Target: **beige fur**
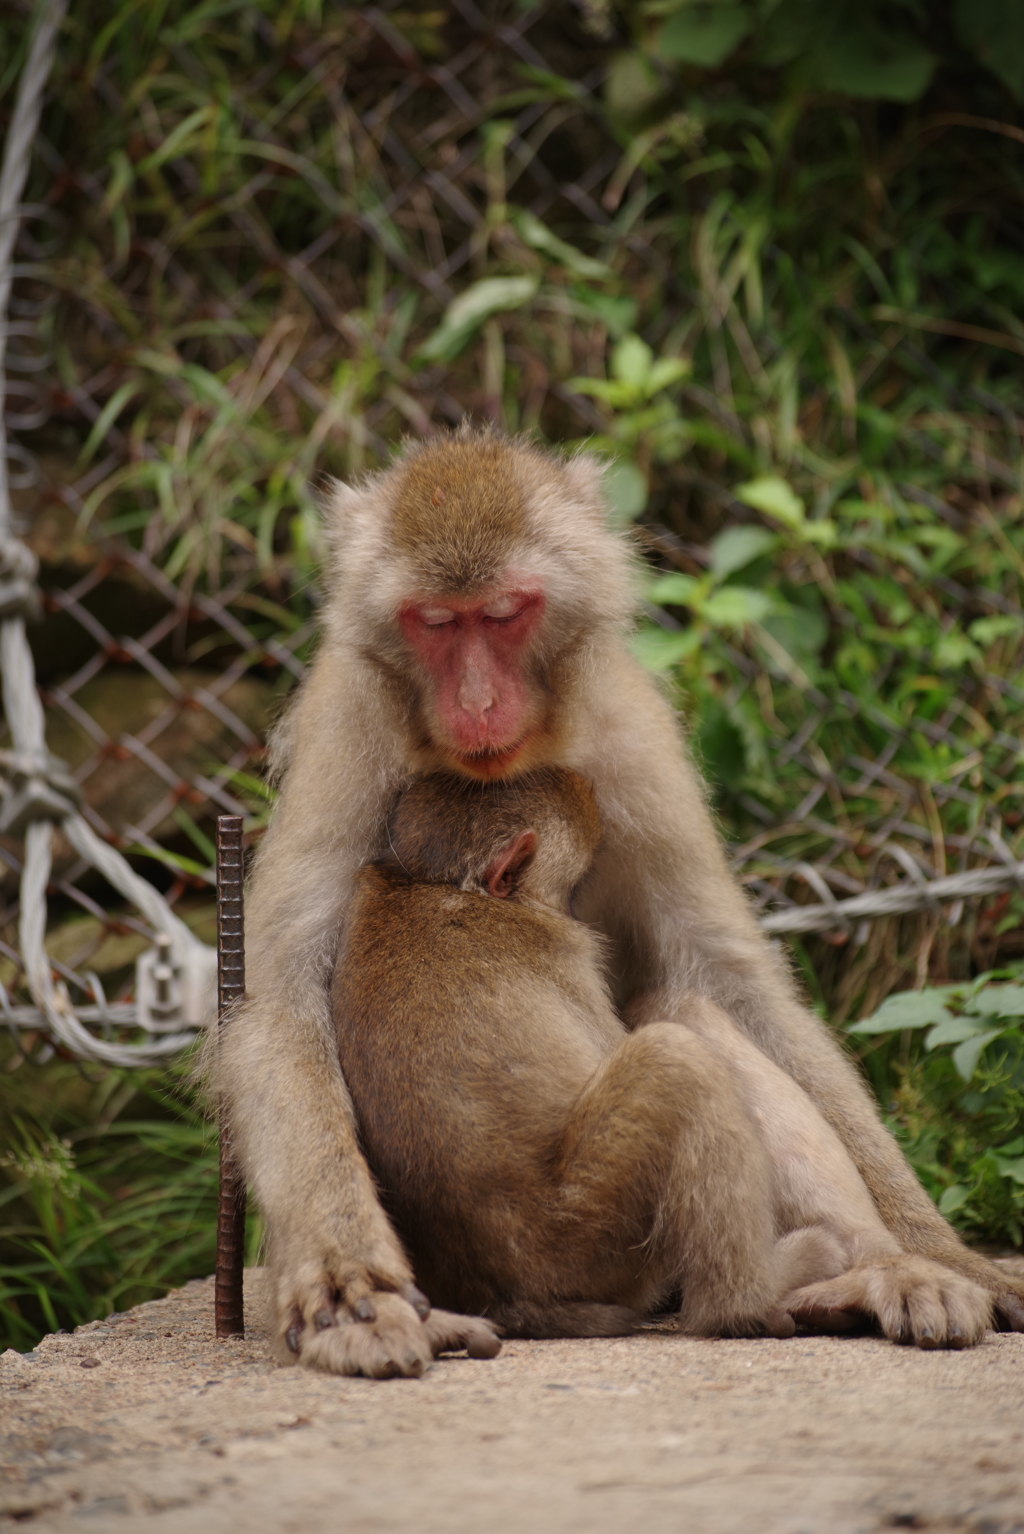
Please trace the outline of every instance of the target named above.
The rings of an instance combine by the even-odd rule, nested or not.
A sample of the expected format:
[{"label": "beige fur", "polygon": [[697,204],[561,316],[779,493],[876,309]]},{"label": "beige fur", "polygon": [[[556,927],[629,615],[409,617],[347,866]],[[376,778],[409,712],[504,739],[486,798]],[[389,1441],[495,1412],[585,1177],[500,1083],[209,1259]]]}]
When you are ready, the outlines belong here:
[{"label": "beige fur", "polygon": [[[403,1292],[413,1276],[379,1203],[357,1144],[351,1106],[331,1039],[328,987],[355,871],[381,851],[386,812],[404,775],[448,763],[422,725],[431,714],[423,675],[404,649],[394,616],[409,593],[430,595],[437,550],[397,550],[392,525],[408,464],[441,450],[449,489],[460,505],[459,468],[448,440],[415,448],[389,470],[355,487],[335,487],[326,509],[337,557],[320,652],[278,738],[278,761],[285,770],[279,805],[257,858],[247,913],[247,1002],[227,1034],[216,1080],[228,1103],[238,1153],[265,1217],[278,1297],[278,1335],[283,1339],[297,1311],[310,1323],[325,1282],[349,1305],[363,1293]],[[785,963],[762,936],[729,870],[677,720],[652,679],[630,658],[625,646],[635,582],[627,546],[605,524],[598,467],[584,457],[565,463],[523,443],[502,443],[503,466],[522,501],[522,526],[493,531],[492,569],[533,575],[544,582],[549,600],[536,658],[555,716],[533,758],[574,768],[594,784],[605,837],[579,910],[612,943],[611,973],[618,1005],[652,988],[667,988],[673,1018],[693,991],[717,1003],[754,1045],[808,1093],[853,1155],[884,1222],[904,1251],[935,1259],[987,1288],[1005,1319],[1024,1328],[1024,1288],[965,1247],[931,1204],[881,1123],[860,1077],[825,1029],[799,1002]],[[362,1368],[358,1351],[338,1344],[327,1363],[342,1373]],[[471,434],[463,436],[466,486],[480,470]]]},{"label": "beige fur", "polygon": [[487,785],[440,773],[413,781],[389,820],[389,852],[359,873],[331,991],[340,1058],[355,1106],[364,1149],[423,1286],[435,1302],[484,1313],[516,1336],[607,1335],[629,1329],[675,1296],[683,1328],[703,1334],[778,1330],[786,1290],[839,1273],[845,1263],[827,1232],[792,1231],[778,1243],[772,1167],[730,1061],[684,1026],[655,1022],[630,1035],[611,1005],[600,938],[569,914],[571,894],[590,864],[601,826],[588,785],[575,773],[549,768]]}]

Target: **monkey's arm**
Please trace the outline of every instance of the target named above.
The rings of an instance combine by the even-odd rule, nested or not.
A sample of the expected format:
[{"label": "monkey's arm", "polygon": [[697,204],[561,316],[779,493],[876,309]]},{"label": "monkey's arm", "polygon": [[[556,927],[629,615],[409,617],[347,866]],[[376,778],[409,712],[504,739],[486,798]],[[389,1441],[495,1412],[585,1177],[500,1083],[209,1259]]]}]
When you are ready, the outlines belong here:
[{"label": "monkey's arm", "polygon": [[420,1374],[436,1351],[449,1347],[464,1318],[431,1318],[403,1250],[382,1209],[358,1145],[351,1103],[340,1071],[327,994],[339,929],[355,871],[380,829],[399,769],[384,748],[381,701],[365,677],[355,685],[346,665],[328,650],[321,652],[289,722],[292,756],[273,825],[261,846],[247,903],[247,999],[226,1030],[213,1075],[227,1108],[234,1147],[265,1218],[275,1306],[275,1352],[281,1362],[295,1358],[341,1373]]},{"label": "monkey's arm", "polygon": [[621,1005],[645,989],[662,988],[683,1006],[686,992],[698,991],[714,1000],[741,1026],[749,1038],[807,1092],[848,1148],[885,1222],[905,1251],[935,1259],[988,1288],[1005,1323],[1024,1331],[1024,1286],[966,1247],[931,1202],[885,1126],[857,1069],[822,1022],[801,1005],[784,959],[759,930],[742,891],[730,871],[705,798],[703,786],[681,742],[676,717],[652,680],[622,652],[611,652],[605,668],[595,668],[578,721],[571,765],[594,781],[605,833],[595,866],[577,906],[582,916],[607,932],[616,945]]}]

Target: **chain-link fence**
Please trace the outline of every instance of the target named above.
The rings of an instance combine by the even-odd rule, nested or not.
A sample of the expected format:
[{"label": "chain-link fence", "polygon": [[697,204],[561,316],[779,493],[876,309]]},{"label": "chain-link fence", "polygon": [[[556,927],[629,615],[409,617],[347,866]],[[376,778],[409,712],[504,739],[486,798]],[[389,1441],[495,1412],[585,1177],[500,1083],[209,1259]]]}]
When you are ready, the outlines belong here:
[{"label": "chain-link fence", "polygon": [[[624,133],[607,110],[603,84],[621,43],[587,7],[454,4],[442,13],[360,5],[335,9],[296,43],[290,95],[257,67],[243,85],[214,77],[196,40],[184,34],[163,66],[187,83],[193,113],[149,122],[104,178],[69,166],[44,128],[34,146],[36,200],[22,207],[7,333],[7,422],[15,528],[41,561],[44,619],[29,630],[52,753],[90,828],[158,889],[198,936],[211,940],[212,821],[218,812],[245,813],[258,832],[263,738],[315,641],[319,544],[309,479],[324,465],[344,474],[381,461],[402,432],[425,433],[474,413],[560,441],[609,437],[608,412],[572,380],[603,373],[606,346],[658,292],[646,342],[673,352],[708,335],[717,390],[683,384],[682,404],[727,436],[751,436],[729,406],[729,355],[762,374],[772,364],[731,310],[726,274],[704,260],[705,284],[696,292],[671,256],[678,187],[659,183],[658,132],[684,143],[687,122]],[[817,932],[865,953],[872,918],[910,913],[954,926],[984,898],[994,922],[1024,878],[1006,823],[992,815],[992,782],[1016,777],[1024,693],[1003,675],[966,676],[962,698],[935,718],[901,719],[842,687],[822,688],[766,630],[758,645],[727,645],[732,676],[721,703],[759,690],[776,781],[806,786],[786,802],[736,793],[733,859],[772,934]],[[61,832],[57,814],[47,950],[57,989],[97,1039],[133,1039],[137,959],[158,934]],[[709,563],[702,527],[756,522],[755,514],[697,466],[658,472],[636,535],[654,564],[699,576]],[[26,1050],[53,1047],[54,1035],[27,984],[18,942],[22,840],[0,837],[4,880],[0,946],[4,1007]],[[939,603],[1014,616],[1018,601],[991,588],[969,591],[950,578],[935,589]],[[102,60],[88,83],[101,113],[123,119],[133,84]],[[192,151],[204,134],[244,170],[226,197]],[[943,778],[925,779],[899,763],[900,748],[920,738],[947,751]],[[147,178],[156,212],[126,229],[119,201],[131,176]],[[65,233],[85,205],[104,210],[92,266]],[[971,515],[934,491],[903,486],[958,529]],[[987,484],[1017,490],[1018,469],[990,456],[975,467]],[[409,327],[427,338],[410,362]],[[680,621],[659,607],[651,615],[669,629]],[[173,218],[158,216],[161,196],[173,196]],[[202,261],[186,242],[205,229]],[[269,292],[264,332],[252,320]],[[528,275],[508,275],[510,250]]]}]

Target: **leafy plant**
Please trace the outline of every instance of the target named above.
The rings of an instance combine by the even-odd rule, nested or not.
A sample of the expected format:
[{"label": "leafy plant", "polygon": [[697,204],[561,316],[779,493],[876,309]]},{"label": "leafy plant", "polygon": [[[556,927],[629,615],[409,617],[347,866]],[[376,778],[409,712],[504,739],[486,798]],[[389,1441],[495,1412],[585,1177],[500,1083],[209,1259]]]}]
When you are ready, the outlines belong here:
[{"label": "leafy plant", "polygon": [[981,975],[972,982],[901,993],[889,997],[872,1016],[848,1027],[888,1111],[889,1120],[922,1182],[954,1224],[973,1238],[1021,1246],[1024,1234],[1024,985],[1003,971]]},{"label": "leafy plant", "polygon": [[[21,1076],[16,1100],[11,1089],[18,1078],[7,1074],[3,1081],[4,1127],[0,1169],[0,1347],[30,1348],[45,1331],[73,1327],[153,1297],[213,1268],[217,1189],[217,1141],[184,1083],[184,1066],[168,1074],[105,1072],[91,1083],[68,1064],[53,1062],[40,1077]],[[249,1219],[248,1257],[255,1261],[261,1237],[258,1219]]]}]

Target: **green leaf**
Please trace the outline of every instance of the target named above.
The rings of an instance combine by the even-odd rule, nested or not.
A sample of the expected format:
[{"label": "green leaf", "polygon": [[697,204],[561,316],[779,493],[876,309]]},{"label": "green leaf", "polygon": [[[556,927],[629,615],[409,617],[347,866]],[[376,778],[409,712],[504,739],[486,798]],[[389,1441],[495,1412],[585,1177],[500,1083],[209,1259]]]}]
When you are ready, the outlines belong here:
[{"label": "green leaf", "polygon": [[645,390],[649,397],[691,373],[691,365],[686,359],[671,357],[663,357],[654,362],[645,384]]},{"label": "green leaf", "polygon": [[824,612],[801,606],[789,605],[767,616],[763,624],[765,631],[804,669],[815,663],[828,637],[829,628],[827,616]]},{"label": "green leaf", "polygon": [[1001,1176],[1008,1178],[1020,1185],[1024,1185],[1024,1157],[1012,1159],[1007,1159],[998,1153],[993,1151],[993,1156]]},{"label": "green leaf", "polygon": [[1024,986],[1008,984],[985,986],[967,1001],[965,1009],[969,1013],[998,1018],[1024,1018]]},{"label": "green leaf", "polygon": [[589,257],[557,236],[532,213],[524,209],[513,214],[512,222],[523,241],[530,247],[551,257],[561,265],[581,277],[597,279],[607,279],[613,275],[611,269],[603,262]]},{"label": "green leaf", "polygon": [[952,1058],[957,1071],[965,1082],[970,1082],[974,1074],[981,1055],[986,1046],[1000,1035],[1005,1030],[998,1028],[981,1034],[962,1043],[953,1051]]},{"label": "green leaf", "polygon": [[980,618],[973,621],[968,628],[969,635],[976,643],[987,648],[996,640],[1003,637],[1016,638],[1024,631],[1024,619],[1015,615],[1006,614]]},{"label": "green leaf", "polygon": [[641,626],[631,638],[630,647],[633,654],[645,668],[657,672],[667,671],[700,645],[702,636],[698,630],[690,629],[669,632],[653,624]]},{"label": "green leaf", "polygon": [[656,105],[663,94],[663,85],[649,60],[638,52],[624,52],[617,55],[612,61],[605,80],[604,92],[606,104],[611,115],[629,123],[642,118]]},{"label": "green leaf", "polygon": [[919,98],[927,87],[936,64],[936,56],[909,38],[900,36],[888,27],[884,29],[859,22],[839,29],[822,49],[815,61],[819,87],[839,91],[854,97],[909,102]]},{"label": "green leaf", "polygon": [[738,500],[771,517],[790,528],[803,530],[805,519],[804,503],[792,490],[786,481],[776,476],[765,476],[734,487],[733,493]]},{"label": "green leaf", "polygon": [[418,356],[426,361],[451,361],[460,353],[482,323],[494,314],[515,309],[529,302],[537,292],[538,280],[533,276],[485,278],[471,285],[448,305],[441,324],[419,349]]},{"label": "green leaf", "polygon": [[961,41],[1008,88],[1018,101],[1024,101],[1024,11],[1019,0],[955,0],[953,11],[954,26]]},{"label": "green leaf", "polygon": [[854,1024],[847,1029],[848,1034],[871,1035],[934,1026],[947,1020],[951,1016],[943,1002],[958,988],[950,986],[899,993],[889,997],[870,1017]]},{"label": "green leaf", "polygon": [[668,61],[694,64],[705,67],[717,67],[732,53],[749,30],[751,18],[741,5],[729,3],[710,3],[706,0],[692,0],[668,20],[658,36],[655,49],[657,55]]},{"label": "green leaf", "polygon": [[956,1212],[966,1204],[970,1196],[969,1190],[962,1185],[956,1184],[945,1189],[939,1200],[938,1206],[941,1213],[948,1217]]},{"label": "green leaf", "polygon": [[722,580],[780,546],[778,536],[767,529],[751,525],[728,528],[714,538],[709,545],[712,571],[718,579]]},{"label": "green leaf", "polygon": [[940,1020],[927,1036],[924,1042],[924,1048],[929,1052],[940,1046],[960,1043],[976,1037],[984,1031],[984,1021],[968,1016],[949,1016],[945,1019]]},{"label": "green leaf", "polygon": [[625,526],[643,512],[648,502],[648,485],[644,475],[634,464],[621,460],[613,463],[606,469],[603,479],[603,486],[613,526]]},{"label": "green leaf", "polygon": [[614,348],[611,355],[611,370],[615,378],[643,390],[650,376],[654,359],[652,349],[636,334],[628,334]]},{"label": "green leaf", "polygon": [[699,613],[713,628],[720,629],[742,628],[762,620],[772,611],[774,604],[772,598],[764,592],[742,586],[726,586],[712,593],[700,606]]},{"label": "green leaf", "polygon": [[616,338],[633,329],[636,323],[638,308],[636,301],[631,298],[594,291],[576,283],[571,290],[571,295],[576,304],[587,310],[604,325],[612,337]]},{"label": "green leaf", "polygon": [[663,576],[654,582],[647,591],[648,600],[659,605],[691,606],[696,591],[703,585],[697,578],[678,572],[674,572]]}]

